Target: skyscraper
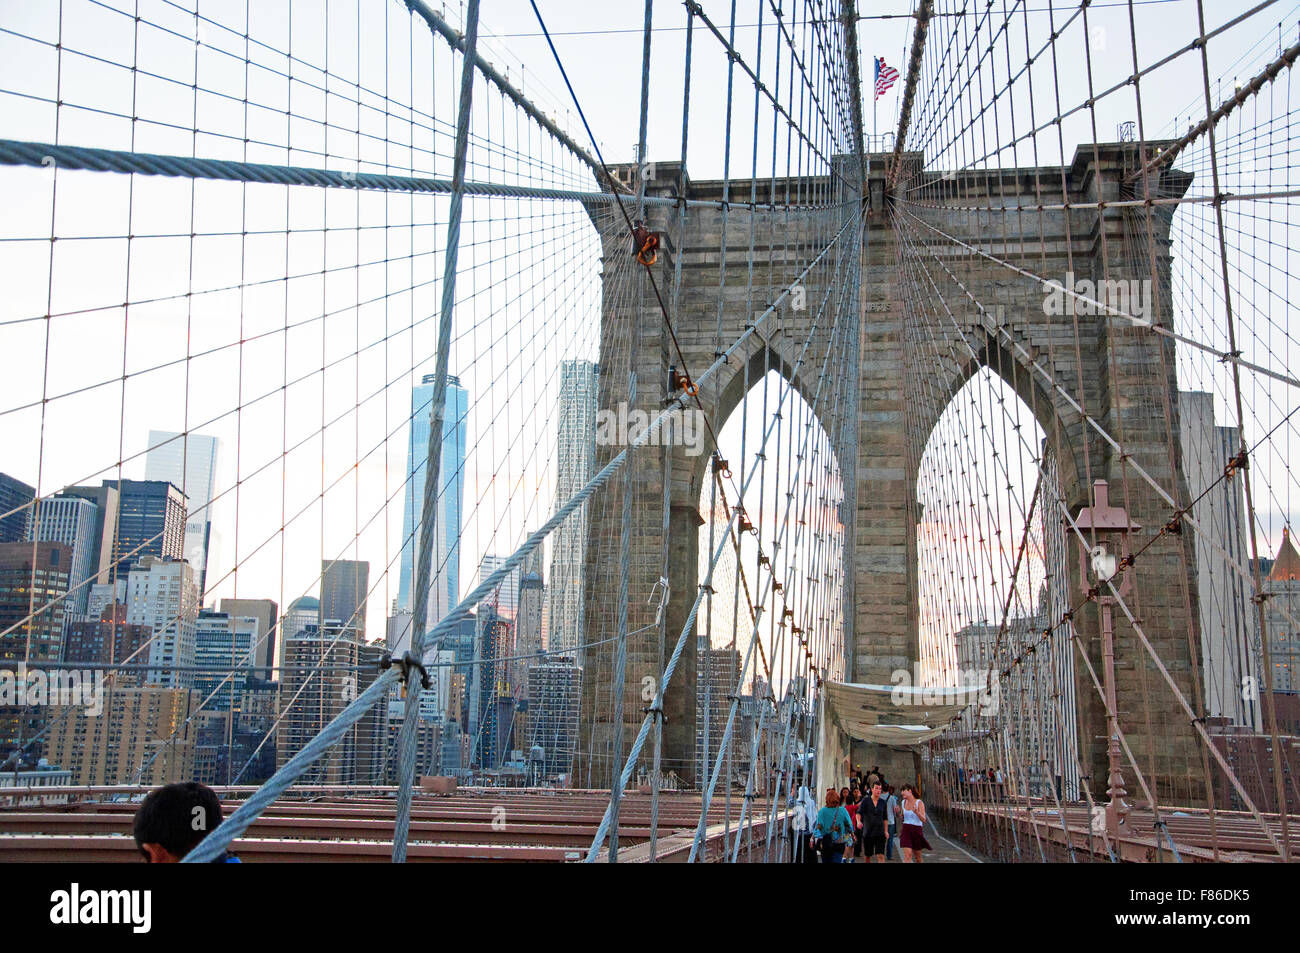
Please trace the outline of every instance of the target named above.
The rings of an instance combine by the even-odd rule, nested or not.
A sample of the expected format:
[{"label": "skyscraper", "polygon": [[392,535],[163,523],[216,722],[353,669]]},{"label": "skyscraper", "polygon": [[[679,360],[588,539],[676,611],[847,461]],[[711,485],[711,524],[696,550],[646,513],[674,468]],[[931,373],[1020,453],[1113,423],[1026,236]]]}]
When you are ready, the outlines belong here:
[{"label": "skyscraper", "polygon": [[517,673],[510,680],[526,687],[529,683],[527,673],[530,667],[540,661],[537,657],[542,650],[542,612],[545,593],[541,570],[541,553],[540,548],[531,553],[523,565],[524,572],[520,578],[519,605],[517,616],[516,656],[527,656],[512,663]]},{"label": "skyscraper", "polygon": [[212,670],[195,672],[192,684],[201,702],[217,690],[205,707],[213,711],[229,711],[237,704],[250,676],[259,672],[250,666],[249,654],[260,635],[258,618],[250,616],[235,616],[223,611],[200,609],[195,626],[194,665],[199,666],[212,666]]},{"label": "skyscraper", "polygon": [[569,657],[552,657],[530,666],[527,677],[529,705],[528,742],[530,748],[541,748],[542,776],[549,777],[567,774],[570,770],[577,739],[582,670]]},{"label": "skyscraper", "polygon": [[[281,716],[276,731],[277,767],[282,767],[379,676],[376,660],[380,647],[363,644],[353,627],[327,622],[322,630],[314,622],[284,640],[284,669],[281,680]],[[383,741],[379,731],[383,706],[376,706],[346,732],[345,737],[313,765],[304,779],[314,783],[375,783],[374,773],[382,768]]]},{"label": "skyscraper", "polygon": [[[435,536],[430,575],[427,621],[431,626],[454,607],[460,596],[459,573],[459,545],[468,423],[468,391],[461,386],[458,377],[448,375],[445,395],[438,494],[435,512]],[[414,610],[413,586],[418,561],[417,548],[427,470],[427,458],[435,375],[424,375],[421,384],[412,388],[403,521],[403,540],[399,568],[398,610]]]},{"label": "skyscraper", "polygon": [[[177,486],[167,481],[105,480],[104,486],[118,491],[118,508],[116,526],[113,538],[110,576],[120,578],[128,575],[136,564],[145,556],[175,559],[184,559],[186,498]],[[110,533],[111,525],[106,523],[103,532]]]},{"label": "skyscraper", "polygon": [[150,626],[153,632],[149,646],[148,661],[152,667],[148,673],[147,683],[172,688],[190,688],[194,673],[185,669],[193,664],[195,645],[195,628],[198,611],[197,593],[192,569],[186,561],[160,558],[147,555],[139,559],[128,580],[127,605],[127,623]]},{"label": "skyscraper", "polygon": [[31,503],[35,495],[34,488],[6,474],[0,473],[0,543],[19,542],[26,538],[31,509],[27,504]]},{"label": "skyscraper", "polygon": [[149,448],[146,458],[146,480],[170,482],[181,490],[187,501],[187,514],[184,530],[183,555],[194,569],[200,602],[204,593],[212,523],[211,504],[216,488],[216,470],[219,442],[216,437],[191,433],[185,434],[151,430],[149,434]]},{"label": "skyscraper", "polygon": [[514,629],[511,622],[487,604],[480,607],[477,614],[476,654],[472,677],[468,732],[472,740],[474,765],[489,770],[499,766],[503,752],[507,750],[511,725],[501,719],[501,703],[510,700],[513,695],[503,660],[512,654]]},{"label": "skyscraper", "polygon": [[[1043,690],[1036,693],[1047,773],[1053,777],[1058,797],[1070,800],[1081,797],[1081,772],[1076,675],[1075,666],[1076,634],[1072,620],[1052,628],[1046,644],[1035,649],[1034,659]],[[1067,538],[1066,525],[1059,517],[1064,505],[1060,482],[1059,462],[1050,440],[1043,440],[1043,471],[1039,511],[1045,576],[1038,613],[1048,619],[1059,620],[1068,612],[1076,597],[1073,580],[1076,541]]]},{"label": "skyscraper", "polygon": [[223,598],[220,602],[221,611],[235,617],[256,617],[258,624],[258,633],[257,638],[260,643],[254,658],[261,670],[256,677],[269,681],[275,677],[273,670],[276,664],[277,623],[278,607],[275,601],[269,599]]},{"label": "skyscraper", "polygon": [[[516,567],[499,583],[494,595],[487,596],[482,602],[489,604],[495,603],[499,613],[513,620],[518,613],[522,576],[521,567]],[[508,557],[495,555],[484,555],[481,560],[478,572],[480,584],[505,564]]]},{"label": "skyscraper", "polygon": [[1201,632],[1201,671],[1207,716],[1226,716],[1232,724],[1261,729],[1262,719],[1258,693],[1247,690],[1252,683],[1261,683],[1256,615],[1250,599],[1250,585],[1222,553],[1244,567],[1248,562],[1245,511],[1240,480],[1221,480],[1225,467],[1240,449],[1240,431],[1235,427],[1216,426],[1213,394],[1206,392],[1179,392],[1180,435],[1192,517],[1208,532],[1196,535],[1196,570]]},{"label": "skyscraper", "polygon": [[[92,558],[97,584],[110,584],[113,580],[112,564],[114,549],[114,540],[118,517],[119,491],[106,483],[100,486],[78,486],[66,487],[57,496],[84,499],[94,504],[96,508],[92,552]],[[124,585],[127,573],[121,573],[117,576]],[[88,611],[92,618],[97,617],[97,612],[93,609]]]},{"label": "skyscraper", "polygon": [[72,547],[54,542],[14,542],[0,544],[0,631],[9,631],[0,638],[0,660],[33,662],[61,660],[65,601],[61,598],[67,591]]},{"label": "skyscraper", "polygon": [[[563,505],[594,476],[598,366],[591,361],[562,361],[557,436],[556,507]],[[588,503],[584,504],[553,533],[550,585],[548,650],[573,657],[581,666],[584,623],[584,594],[583,573],[589,517]]]},{"label": "skyscraper", "polygon": [[91,501],[75,496],[57,496],[39,500],[33,507],[33,519],[29,522],[28,537],[35,540],[62,543],[71,548],[71,560],[69,568],[69,594],[66,601],[65,616],[81,618],[85,616],[92,580],[98,574],[97,541],[95,537],[97,508]]},{"label": "skyscraper", "polygon": [[[67,591],[71,548],[59,543],[0,542],[0,631],[9,631],[0,638],[0,659],[11,663],[25,662],[35,668],[41,663],[60,660],[64,625],[64,602],[60,599]],[[18,743],[33,738],[42,729],[47,710],[44,706],[0,707],[0,762],[4,761]],[[39,746],[26,746],[22,760],[34,762],[41,754]]]},{"label": "skyscraper", "polygon": [[326,621],[335,620],[343,625],[355,628],[359,637],[363,642],[365,637],[369,563],[365,561],[333,560],[322,562],[321,598],[320,602],[322,619]]},{"label": "skyscraper", "polygon": [[[730,711],[733,694],[740,676],[741,658],[738,650],[724,647],[712,648],[702,636],[697,642],[696,729],[696,777],[707,778],[712,774]],[[743,744],[738,745],[733,737],[731,750],[739,756],[745,755]],[[666,764],[665,770],[677,767]],[[737,759],[732,758],[733,768]]]}]

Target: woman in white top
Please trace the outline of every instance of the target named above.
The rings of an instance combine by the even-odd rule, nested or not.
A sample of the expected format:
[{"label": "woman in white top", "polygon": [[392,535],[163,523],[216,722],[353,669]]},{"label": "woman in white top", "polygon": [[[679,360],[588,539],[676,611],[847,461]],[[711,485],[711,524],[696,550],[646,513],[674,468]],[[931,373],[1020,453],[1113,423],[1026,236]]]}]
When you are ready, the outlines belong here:
[{"label": "woman in white top", "polygon": [[922,851],[932,849],[925,837],[923,828],[926,820],[925,804],[918,798],[912,785],[908,784],[903,786],[901,791],[903,820],[900,839],[904,862],[922,863]]}]

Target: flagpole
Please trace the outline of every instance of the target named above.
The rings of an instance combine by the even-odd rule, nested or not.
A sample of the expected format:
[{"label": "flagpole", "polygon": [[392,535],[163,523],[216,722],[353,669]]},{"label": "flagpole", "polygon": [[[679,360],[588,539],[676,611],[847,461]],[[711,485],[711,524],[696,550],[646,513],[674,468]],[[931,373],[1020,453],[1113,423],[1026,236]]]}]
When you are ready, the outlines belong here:
[{"label": "flagpole", "polygon": [[[871,152],[875,149],[877,134],[877,102],[878,96],[875,83],[873,80],[873,126],[872,137],[873,143]],[[877,79],[879,75],[879,59],[876,57],[874,73]]]}]

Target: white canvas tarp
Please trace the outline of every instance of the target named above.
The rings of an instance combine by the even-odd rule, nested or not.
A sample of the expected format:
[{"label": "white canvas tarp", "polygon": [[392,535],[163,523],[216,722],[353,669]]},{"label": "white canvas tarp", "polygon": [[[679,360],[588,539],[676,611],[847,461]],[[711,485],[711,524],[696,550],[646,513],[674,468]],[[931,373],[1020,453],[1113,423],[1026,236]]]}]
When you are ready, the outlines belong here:
[{"label": "white canvas tarp", "polygon": [[893,686],[829,681],[823,683],[819,716],[819,745],[817,751],[817,781],[819,791],[838,784],[848,777],[850,740],[857,740],[896,746],[919,744],[941,734],[956,715],[969,705],[980,703],[982,686],[949,688]]}]

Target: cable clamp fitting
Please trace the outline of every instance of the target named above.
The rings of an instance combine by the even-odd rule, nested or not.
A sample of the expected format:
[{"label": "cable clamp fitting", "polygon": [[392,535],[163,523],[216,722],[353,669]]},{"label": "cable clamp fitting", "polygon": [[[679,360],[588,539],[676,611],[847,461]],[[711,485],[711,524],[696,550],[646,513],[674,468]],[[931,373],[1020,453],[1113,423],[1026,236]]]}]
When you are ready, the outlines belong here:
[{"label": "cable clamp fitting", "polygon": [[644,222],[636,221],[633,226],[633,251],[638,262],[648,267],[654,265],[657,261],[660,244],[660,237],[658,233],[651,231],[645,226]]},{"label": "cable clamp fitting", "polygon": [[655,719],[667,725],[668,720],[661,705],[656,704],[641,709],[644,714],[649,714]]},{"label": "cable clamp fitting", "polygon": [[408,650],[399,658],[395,658],[389,653],[385,652],[378,663],[379,669],[384,670],[397,665],[401,670],[402,697],[405,697],[413,671],[418,671],[420,675],[420,686],[427,691],[431,686],[431,680],[429,674],[422,661],[416,657]]},{"label": "cable clamp fitting", "polygon": [[684,392],[687,396],[694,397],[698,396],[698,386],[691,381],[688,375],[678,373],[675,365],[671,365],[669,371],[669,391],[674,392],[680,391]]},{"label": "cable clamp fitting", "polygon": [[656,609],[654,625],[661,624],[666,606],[669,600],[670,590],[669,580],[665,577],[661,576],[655,583],[647,600],[647,604],[655,605]]}]

